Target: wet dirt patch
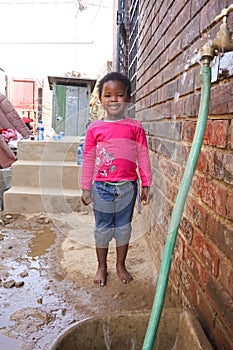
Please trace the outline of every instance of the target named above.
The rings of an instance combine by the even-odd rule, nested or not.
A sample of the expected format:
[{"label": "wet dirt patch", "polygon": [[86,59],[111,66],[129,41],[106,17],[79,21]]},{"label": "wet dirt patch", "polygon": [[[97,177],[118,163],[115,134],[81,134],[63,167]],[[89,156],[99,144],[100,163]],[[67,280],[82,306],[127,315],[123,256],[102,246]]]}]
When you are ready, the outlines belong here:
[{"label": "wet dirt patch", "polygon": [[[7,350],[6,346],[17,339],[18,349],[25,350],[46,350],[58,335],[71,324],[91,316],[108,313],[112,311],[150,309],[153,301],[156,277],[153,271],[146,244],[143,237],[131,244],[127,261],[127,265],[134,278],[132,283],[125,285],[118,278],[115,268],[115,250],[112,246],[109,252],[109,270],[108,283],[104,288],[94,285],[93,280],[97,266],[95,251],[93,245],[83,245],[78,242],[77,235],[80,230],[91,236],[93,218],[89,214],[85,215],[85,221],[83,214],[73,214],[50,218],[45,215],[40,215],[28,217],[12,217],[5,220],[3,212],[4,221],[0,227],[0,251],[1,255],[0,266],[1,273],[0,278],[0,342],[5,341],[3,350]],[[5,282],[15,281],[12,285],[4,286]],[[78,217],[74,225],[74,215]],[[11,350],[15,350],[12,344]]]},{"label": "wet dirt patch", "polygon": [[52,231],[50,227],[45,226],[41,231],[37,232],[36,232],[35,236],[29,246],[29,250],[28,255],[29,257],[33,257],[45,255],[47,250],[53,245],[55,241],[56,235],[54,231]]}]

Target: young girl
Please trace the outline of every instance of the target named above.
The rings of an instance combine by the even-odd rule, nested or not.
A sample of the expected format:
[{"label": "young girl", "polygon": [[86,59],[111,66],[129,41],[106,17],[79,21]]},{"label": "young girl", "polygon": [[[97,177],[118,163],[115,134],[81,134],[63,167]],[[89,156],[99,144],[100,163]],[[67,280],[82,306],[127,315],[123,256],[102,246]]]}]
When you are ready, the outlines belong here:
[{"label": "young girl", "polygon": [[126,268],[125,263],[132,229],[131,224],[137,192],[137,169],[138,169],[142,185],[141,199],[146,205],[149,201],[149,187],[151,183],[151,173],[146,136],[142,125],[139,121],[127,117],[127,110],[131,96],[131,88],[129,78],[119,73],[113,72],[103,77],[98,86],[99,98],[107,114],[107,119],[93,122],[88,128],[86,136],[82,172],[82,195],[81,199],[84,205],[88,205],[93,201],[95,224],[94,234],[98,264],[98,269],[94,281],[97,285],[105,286],[107,278],[107,256],[109,243],[114,237],[116,241],[116,270],[123,283],[129,283],[133,278]]}]

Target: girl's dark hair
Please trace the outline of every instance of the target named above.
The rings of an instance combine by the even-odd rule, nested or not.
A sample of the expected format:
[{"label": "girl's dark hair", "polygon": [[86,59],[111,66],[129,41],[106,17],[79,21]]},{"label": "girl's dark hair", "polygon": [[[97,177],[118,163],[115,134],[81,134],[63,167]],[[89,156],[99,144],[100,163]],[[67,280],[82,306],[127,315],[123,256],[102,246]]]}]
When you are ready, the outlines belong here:
[{"label": "girl's dark hair", "polygon": [[109,81],[119,81],[125,86],[126,92],[128,97],[131,97],[131,85],[130,81],[127,76],[124,75],[118,72],[111,72],[103,77],[99,82],[98,85],[98,92],[99,98],[101,97],[104,83],[108,82]]}]

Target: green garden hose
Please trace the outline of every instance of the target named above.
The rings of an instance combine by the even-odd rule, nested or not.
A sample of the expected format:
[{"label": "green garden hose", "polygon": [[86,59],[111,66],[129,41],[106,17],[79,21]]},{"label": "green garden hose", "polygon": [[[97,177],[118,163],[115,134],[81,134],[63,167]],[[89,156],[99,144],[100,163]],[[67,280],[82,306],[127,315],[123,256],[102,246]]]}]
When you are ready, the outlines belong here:
[{"label": "green garden hose", "polygon": [[142,350],[151,350],[153,346],[157,331],[164,303],[173,253],[179,226],[186,199],[194,173],[197,161],[201,148],[203,139],[208,116],[211,85],[211,68],[208,66],[203,66],[201,71],[202,77],[202,86],[200,106],[197,122],[195,133],[192,145],[185,169],[174,206],[169,226],[161,265],[157,285],[156,291],[150,317],[143,345]]}]

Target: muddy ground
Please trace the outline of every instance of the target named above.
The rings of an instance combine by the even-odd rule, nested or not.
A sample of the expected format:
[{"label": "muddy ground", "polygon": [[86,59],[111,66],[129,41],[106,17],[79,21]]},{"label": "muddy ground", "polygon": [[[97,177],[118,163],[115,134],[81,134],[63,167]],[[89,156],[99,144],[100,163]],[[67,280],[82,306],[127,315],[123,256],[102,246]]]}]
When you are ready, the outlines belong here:
[{"label": "muddy ground", "polygon": [[109,272],[107,285],[103,287],[96,286],[93,281],[97,266],[92,232],[93,228],[93,216],[91,212],[51,215],[41,213],[36,215],[28,216],[14,216],[2,211],[0,217],[0,306],[0,350],[46,350],[61,332],[74,323],[95,315],[105,314],[121,310],[151,310],[155,289],[155,276],[146,243],[143,235],[134,236],[128,253],[127,266],[135,279],[129,284],[123,284],[119,279],[115,270],[115,250],[113,245],[110,249],[108,258]]}]

